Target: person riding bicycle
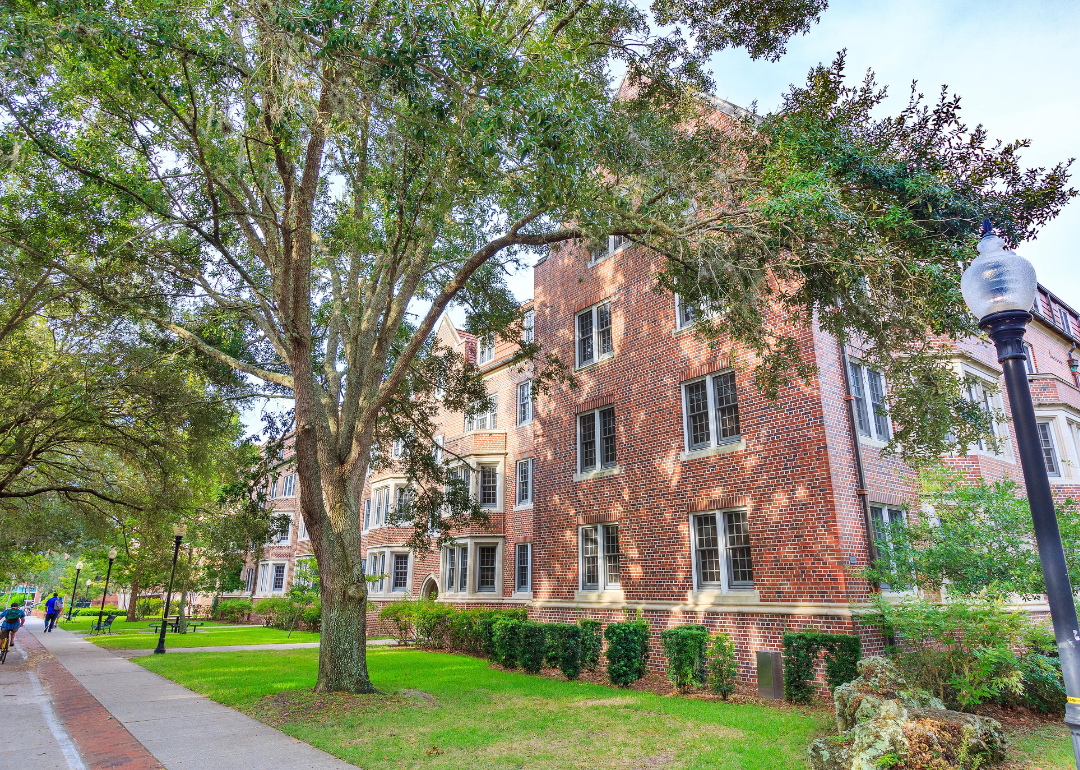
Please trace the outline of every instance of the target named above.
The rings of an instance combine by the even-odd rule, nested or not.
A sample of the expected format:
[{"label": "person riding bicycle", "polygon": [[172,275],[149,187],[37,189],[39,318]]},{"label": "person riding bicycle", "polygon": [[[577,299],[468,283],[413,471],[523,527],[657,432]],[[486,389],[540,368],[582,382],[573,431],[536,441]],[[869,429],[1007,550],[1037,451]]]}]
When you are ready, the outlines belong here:
[{"label": "person riding bicycle", "polygon": [[0,645],[7,641],[9,646],[14,640],[15,632],[25,624],[25,613],[20,607],[18,602],[13,602],[10,608],[0,614]]}]

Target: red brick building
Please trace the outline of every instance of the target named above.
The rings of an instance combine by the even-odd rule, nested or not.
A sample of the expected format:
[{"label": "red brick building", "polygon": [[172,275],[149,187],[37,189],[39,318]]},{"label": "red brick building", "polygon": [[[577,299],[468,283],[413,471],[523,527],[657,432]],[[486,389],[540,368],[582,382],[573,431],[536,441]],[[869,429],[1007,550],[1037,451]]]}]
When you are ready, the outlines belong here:
[{"label": "red brick building", "polygon": [[[755,361],[725,340],[712,349],[695,335],[693,312],[654,286],[660,258],[612,237],[599,253],[565,247],[537,264],[527,331],[574,369],[578,387],[557,386],[543,395],[532,394],[528,371],[511,367],[512,345],[486,345],[444,319],[436,333],[481,366],[496,408],[476,418],[442,414],[440,436],[447,461],[467,474],[474,493],[491,514],[491,528],[459,532],[454,547],[420,555],[404,546],[410,532],[385,525],[387,511],[407,492],[408,479],[391,471],[371,476],[363,497],[367,572],[386,575],[370,595],[376,606],[405,595],[463,604],[524,606],[537,620],[572,620],[583,616],[616,621],[641,611],[657,631],[674,624],[697,622],[732,635],[744,677],[752,680],[754,651],[780,649],[782,632],[809,627],[861,634],[868,651],[880,649],[881,639],[857,623],[857,610],[873,590],[857,573],[869,561],[873,523],[900,517],[911,496],[904,465],[880,452],[893,430],[883,402],[888,383],[861,363],[858,349],[842,350],[835,339],[815,328],[795,330],[803,357],[817,364],[814,380],[792,384],[773,402],[758,393],[750,377]],[[1030,375],[1051,482],[1064,494],[1080,493],[1080,393],[1073,367],[1080,317],[1042,287],[1030,331]],[[294,558],[310,553],[298,514],[285,541],[267,548],[261,564],[249,567],[247,591],[259,598],[287,588]],[[970,398],[1007,412],[998,363],[990,343],[971,339],[956,348],[955,367],[971,381]],[[978,446],[945,461],[985,477],[1022,479],[1007,424],[997,425],[1004,447],[999,454]],[[273,501],[280,510],[297,509],[286,485]]]}]

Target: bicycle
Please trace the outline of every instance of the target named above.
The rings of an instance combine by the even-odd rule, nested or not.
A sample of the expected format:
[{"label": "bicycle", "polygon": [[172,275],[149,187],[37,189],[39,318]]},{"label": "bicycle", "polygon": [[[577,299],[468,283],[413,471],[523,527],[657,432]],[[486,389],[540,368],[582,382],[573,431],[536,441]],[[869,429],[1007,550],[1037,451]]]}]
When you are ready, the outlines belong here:
[{"label": "bicycle", "polygon": [[5,662],[10,646],[13,634],[9,633],[0,644],[0,666]]}]

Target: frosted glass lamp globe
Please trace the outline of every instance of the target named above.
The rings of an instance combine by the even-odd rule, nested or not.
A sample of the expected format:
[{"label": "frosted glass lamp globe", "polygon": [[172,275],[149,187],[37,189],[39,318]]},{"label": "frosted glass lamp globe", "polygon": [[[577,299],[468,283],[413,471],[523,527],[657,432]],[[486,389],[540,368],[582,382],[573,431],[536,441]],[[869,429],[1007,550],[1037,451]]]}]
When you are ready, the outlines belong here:
[{"label": "frosted glass lamp globe", "polygon": [[996,235],[988,234],[981,239],[977,246],[979,254],[963,274],[961,281],[961,290],[966,303],[979,320],[993,314],[1010,310],[1030,311],[1037,293],[1037,280],[1034,268],[1028,260],[1006,248],[1005,242]]}]

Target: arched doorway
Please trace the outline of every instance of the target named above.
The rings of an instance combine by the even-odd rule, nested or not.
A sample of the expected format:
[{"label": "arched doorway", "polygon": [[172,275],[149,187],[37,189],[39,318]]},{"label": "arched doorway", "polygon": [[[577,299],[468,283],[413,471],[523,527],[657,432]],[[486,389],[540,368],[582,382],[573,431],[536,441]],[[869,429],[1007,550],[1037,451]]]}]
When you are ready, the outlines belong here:
[{"label": "arched doorway", "polygon": [[421,589],[421,597],[425,599],[429,599],[433,600],[438,598],[439,591],[437,582],[433,576],[429,576],[425,581]]}]

